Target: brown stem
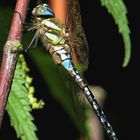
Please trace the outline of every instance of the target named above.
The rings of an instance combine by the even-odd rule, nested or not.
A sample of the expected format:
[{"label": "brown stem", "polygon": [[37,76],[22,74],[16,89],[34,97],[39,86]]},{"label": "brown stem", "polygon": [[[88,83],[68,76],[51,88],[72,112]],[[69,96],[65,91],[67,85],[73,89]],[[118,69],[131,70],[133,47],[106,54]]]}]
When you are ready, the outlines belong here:
[{"label": "brown stem", "polygon": [[7,100],[8,93],[9,93],[12,82],[12,79],[14,74],[15,68],[17,61],[19,53],[20,43],[21,38],[22,34],[22,30],[23,26],[22,23],[24,22],[26,15],[26,13],[28,5],[28,0],[17,0],[17,1],[15,9],[16,12],[14,12],[13,18],[10,30],[8,37],[8,38],[4,47],[3,52],[2,63],[0,73],[0,127],[2,122],[5,107]]}]

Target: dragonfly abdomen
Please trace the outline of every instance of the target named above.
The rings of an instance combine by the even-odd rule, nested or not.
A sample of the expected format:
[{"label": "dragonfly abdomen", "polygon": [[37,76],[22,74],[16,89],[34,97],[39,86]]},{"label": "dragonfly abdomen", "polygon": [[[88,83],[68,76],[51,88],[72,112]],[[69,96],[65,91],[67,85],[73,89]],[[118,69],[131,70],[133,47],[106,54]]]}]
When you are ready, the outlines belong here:
[{"label": "dragonfly abdomen", "polygon": [[75,80],[83,91],[83,92],[87,98],[87,99],[91,105],[93,109],[100,121],[103,125],[107,133],[110,137],[113,140],[118,140],[118,139],[115,133],[114,132],[112,127],[108,121],[104,113],[101,109],[96,99],[92,93],[88,86],[81,77],[78,72],[73,66],[70,70],[69,68],[69,72],[72,77],[74,77]]}]

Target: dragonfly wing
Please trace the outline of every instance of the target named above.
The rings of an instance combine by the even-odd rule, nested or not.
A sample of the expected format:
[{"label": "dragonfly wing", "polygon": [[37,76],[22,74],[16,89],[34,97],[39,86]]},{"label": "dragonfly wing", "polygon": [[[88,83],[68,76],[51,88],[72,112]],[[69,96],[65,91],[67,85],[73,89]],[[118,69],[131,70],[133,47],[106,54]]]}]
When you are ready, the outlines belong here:
[{"label": "dragonfly wing", "polygon": [[79,64],[82,68],[83,71],[87,69],[88,65],[88,45],[84,31],[82,24],[82,22],[80,12],[79,1],[77,0],[68,0],[68,8],[66,22],[66,27],[70,35],[69,40],[68,38],[68,43],[70,46],[72,50],[72,59],[74,64],[77,65]]}]

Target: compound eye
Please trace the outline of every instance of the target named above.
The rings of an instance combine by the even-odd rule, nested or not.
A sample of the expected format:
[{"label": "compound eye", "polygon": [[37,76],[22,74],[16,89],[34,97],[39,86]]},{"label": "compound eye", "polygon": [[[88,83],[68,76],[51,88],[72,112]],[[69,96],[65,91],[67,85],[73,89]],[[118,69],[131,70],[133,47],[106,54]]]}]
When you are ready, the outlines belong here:
[{"label": "compound eye", "polygon": [[47,18],[50,17],[54,17],[55,16],[54,13],[50,7],[46,4],[43,4],[39,5],[33,9],[32,14],[35,16]]}]

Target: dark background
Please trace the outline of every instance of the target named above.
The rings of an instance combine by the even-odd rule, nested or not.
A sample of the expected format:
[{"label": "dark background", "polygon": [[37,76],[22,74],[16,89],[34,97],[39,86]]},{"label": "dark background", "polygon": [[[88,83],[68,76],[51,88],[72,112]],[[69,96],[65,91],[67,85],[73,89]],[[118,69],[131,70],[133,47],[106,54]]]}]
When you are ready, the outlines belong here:
[{"label": "dark background", "polygon": [[[138,96],[139,90],[139,75],[140,67],[139,69],[140,51],[140,40],[139,42],[140,33],[139,24],[140,26],[138,3],[137,1],[130,1],[126,0],[124,1],[126,5],[128,10],[128,14],[129,26],[131,30],[132,52],[132,56],[129,65],[125,68],[122,67],[123,58],[124,54],[124,46],[122,36],[118,33],[118,29],[111,15],[107,11],[104,7],[101,7],[100,1],[94,1],[88,0],[86,1],[80,1],[81,10],[83,22],[89,46],[90,51],[89,56],[89,67],[85,74],[86,77],[89,84],[98,85],[102,86],[107,92],[107,99],[105,104],[104,109],[114,129],[118,136],[119,140],[133,140],[138,139],[139,130],[138,105],[139,100]],[[69,118],[62,108],[50,95],[43,95],[46,93],[43,89],[45,86],[43,79],[37,72],[37,70],[35,66],[32,62],[28,60],[28,63],[31,67],[31,71],[34,81],[40,81],[33,84],[38,87],[37,92],[41,93],[45,101],[46,98],[46,105],[44,109],[39,111],[34,111],[33,114],[35,118],[35,121],[38,127],[38,135],[40,140],[47,139],[52,140],[57,139],[74,140],[79,136],[78,132]],[[7,114],[5,114],[0,136],[0,139],[8,139],[9,137],[16,140],[16,136],[14,131],[9,124],[10,124],[9,119]],[[109,140],[107,136],[106,140]]]},{"label": "dark background", "polygon": [[[124,46],[123,41],[121,36],[118,32],[117,25],[116,27],[112,18],[108,13],[105,8],[101,7],[99,1],[85,2],[81,2],[82,8],[83,19],[88,40],[90,48],[90,63],[88,71],[86,73],[89,83],[102,85],[106,89],[108,94],[108,98],[105,106],[105,110],[113,122],[114,129],[118,135],[119,140],[127,140],[138,139],[138,131],[137,127],[139,127],[138,114],[138,105],[139,77],[139,73],[140,69],[139,66],[140,54],[139,56],[140,50],[140,46],[139,35],[140,31],[139,26],[138,7],[136,1],[135,2],[124,0],[125,3],[128,9],[128,14],[127,14],[131,31],[132,51],[132,55],[131,60],[129,64],[125,69],[121,67],[122,62],[124,53]],[[108,113],[112,112],[113,114]]]}]

